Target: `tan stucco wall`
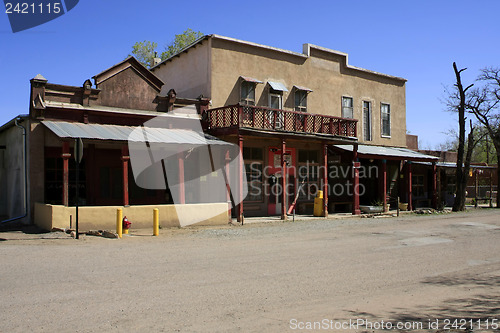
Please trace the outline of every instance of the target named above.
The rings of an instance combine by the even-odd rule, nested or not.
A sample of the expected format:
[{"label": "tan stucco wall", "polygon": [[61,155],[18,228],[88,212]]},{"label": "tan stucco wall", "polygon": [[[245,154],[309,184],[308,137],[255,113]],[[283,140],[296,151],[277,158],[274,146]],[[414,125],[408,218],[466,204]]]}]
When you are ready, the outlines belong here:
[{"label": "tan stucco wall", "polygon": [[[79,207],[79,230],[83,231],[94,230],[116,230],[116,212],[118,208],[123,208],[123,216],[127,216],[128,220],[132,223],[132,229],[141,229],[152,228],[153,220],[153,208],[159,208],[160,226],[165,227],[179,227],[180,225],[177,215],[177,209],[184,216],[189,215],[193,220],[187,222],[202,221],[192,225],[223,225],[228,223],[227,203],[212,203],[210,204],[162,205],[141,205],[124,207],[122,206],[89,206]],[[50,230],[55,227],[62,228],[68,228],[70,225],[70,215],[73,215],[73,229],[75,221],[75,207],[67,207],[60,205],[54,205],[35,203],[35,224],[46,230]],[[219,211],[225,211],[223,213],[216,215]]]},{"label": "tan stucco wall", "polygon": [[[257,85],[256,94],[256,105],[268,106],[268,81],[277,81],[283,83],[289,91],[283,94],[283,103],[284,109],[294,109],[294,94],[293,85],[304,86],[313,90],[308,96],[308,112],[336,116],[341,116],[341,102],[342,96],[352,97],[354,102],[354,118],[358,119],[358,137],[362,143],[362,101],[368,101],[372,103],[372,140],[370,144],[398,146],[406,146],[406,130],[405,81],[350,68],[345,66],[345,57],[316,49],[311,49],[310,57],[305,57],[263,48],[213,38],[211,61],[212,108],[238,103],[240,96],[240,75],[249,76],[265,82]],[[391,110],[391,138],[382,138],[380,128],[380,103],[389,103]]]},{"label": "tan stucco wall", "polygon": [[153,73],[163,81],[168,89],[174,88],[178,96],[184,98],[197,98],[201,95],[208,97],[210,96],[210,78],[209,74],[210,68],[210,40],[202,42],[191,48],[186,52],[181,53],[181,55],[174,57],[170,60],[154,69]]}]

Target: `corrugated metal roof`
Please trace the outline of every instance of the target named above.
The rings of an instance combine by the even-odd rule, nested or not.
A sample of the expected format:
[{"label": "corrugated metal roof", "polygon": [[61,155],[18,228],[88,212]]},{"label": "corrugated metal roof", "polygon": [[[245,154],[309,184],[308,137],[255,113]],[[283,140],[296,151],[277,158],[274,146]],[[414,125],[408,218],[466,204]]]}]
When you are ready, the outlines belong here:
[{"label": "corrugated metal roof", "polygon": [[77,138],[97,140],[127,141],[138,142],[163,143],[181,144],[204,145],[208,144],[213,145],[222,145],[229,144],[217,138],[207,134],[185,129],[174,129],[113,125],[93,124],[75,123],[60,121],[41,121],[44,125],[60,138]]},{"label": "corrugated metal roof", "polygon": [[308,92],[312,92],[313,90],[309,88],[302,86],[294,85],[294,87],[298,90],[306,91]]},{"label": "corrugated metal roof", "polygon": [[263,83],[263,82],[257,79],[250,77],[244,76],[240,76],[241,79],[245,81],[257,83]]},{"label": "corrugated metal roof", "polygon": [[[440,167],[451,168],[456,168],[457,164],[452,162],[438,162],[437,161],[436,166]],[[473,169],[496,169],[496,166],[475,165],[470,165],[470,168]],[[417,162],[414,164],[427,165],[429,166],[433,164],[430,162]]]},{"label": "corrugated metal roof", "polygon": [[285,86],[285,85],[279,82],[268,81],[268,82],[272,89],[279,91],[288,92],[288,90]]},{"label": "corrugated metal roof", "polygon": [[[363,155],[374,155],[392,157],[398,157],[403,159],[414,160],[438,160],[438,158],[434,156],[426,155],[409,149],[396,147],[387,147],[377,146],[363,145],[359,144],[358,147],[358,154]],[[344,150],[349,151],[353,151],[353,145],[334,145],[334,147]]]}]

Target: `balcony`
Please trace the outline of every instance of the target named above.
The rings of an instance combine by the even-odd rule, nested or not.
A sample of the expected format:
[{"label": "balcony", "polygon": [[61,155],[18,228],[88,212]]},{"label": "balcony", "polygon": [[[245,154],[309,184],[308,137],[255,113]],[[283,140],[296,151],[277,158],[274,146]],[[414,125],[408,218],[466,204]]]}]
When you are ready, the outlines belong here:
[{"label": "balcony", "polygon": [[258,106],[240,105],[231,105],[207,110],[206,125],[208,130],[215,132],[227,132],[233,129],[247,128],[266,131],[285,132],[304,134],[317,134],[357,138],[357,120],[324,115],[313,114],[309,113],[267,108]]}]

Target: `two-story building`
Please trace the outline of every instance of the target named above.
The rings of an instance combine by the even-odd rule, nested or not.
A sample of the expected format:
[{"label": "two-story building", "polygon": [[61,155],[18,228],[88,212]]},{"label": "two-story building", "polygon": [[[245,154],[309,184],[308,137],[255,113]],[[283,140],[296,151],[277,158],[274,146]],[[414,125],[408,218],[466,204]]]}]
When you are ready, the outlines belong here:
[{"label": "two-story building", "polygon": [[[428,156],[406,149],[406,122],[405,79],[352,66],[348,62],[348,54],[305,43],[303,53],[299,53],[217,35],[208,35],[201,38],[174,56],[153,67],[152,72],[173,87],[179,96],[194,98],[202,96],[211,100],[210,108],[203,116],[208,132],[225,140],[239,145],[243,152],[249,187],[249,194],[244,203],[244,215],[286,215],[287,210],[298,196],[298,213],[311,213],[313,200],[318,190],[323,190],[325,198],[324,215],[333,210],[352,210],[354,214],[359,214],[359,202],[363,205],[381,204],[386,206],[388,198],[398,198],[412,205],[411,161],[435,161],[434,157]],[[435,185],[435,170],[425,176],[425,186],[431,198]]]}]

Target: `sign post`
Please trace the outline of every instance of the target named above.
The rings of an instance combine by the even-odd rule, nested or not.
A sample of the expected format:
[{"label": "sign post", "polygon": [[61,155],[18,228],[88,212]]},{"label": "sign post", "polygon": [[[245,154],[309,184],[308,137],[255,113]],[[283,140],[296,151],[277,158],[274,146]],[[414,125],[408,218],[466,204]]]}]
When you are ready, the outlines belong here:
[{"label": "sign post", "polygon": [[76,227],[76,239],[79,239],[79,217],[78,212],[79,190],[79,166],[83,157],[83,143],[80,137],[75,140],[74,152],[74,156],[76,164],[76,174],[75,181],[76,179],[75,203],[76,213],[75,215],[76,219],[75,223]]}]

